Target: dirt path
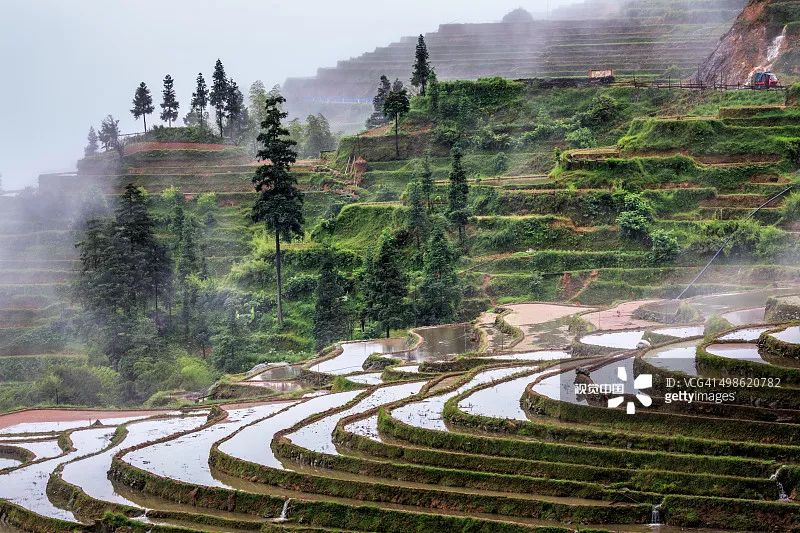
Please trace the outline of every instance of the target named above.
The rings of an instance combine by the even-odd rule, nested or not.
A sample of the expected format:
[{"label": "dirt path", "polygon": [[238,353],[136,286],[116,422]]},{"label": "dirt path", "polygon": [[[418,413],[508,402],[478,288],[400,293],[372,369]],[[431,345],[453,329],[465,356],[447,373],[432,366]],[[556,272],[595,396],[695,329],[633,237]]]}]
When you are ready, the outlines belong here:
[{"label": "dirt path", "polygon": [[121,410],[115,411],[111,410],[73,409],[31,409],[0,415],[0,429],[23,423],[56,422],[87,421],[87,426],[99,419],[118,418],[141,416],[154,416],[167,412],[163,410],[144,411],[140,410]]}]

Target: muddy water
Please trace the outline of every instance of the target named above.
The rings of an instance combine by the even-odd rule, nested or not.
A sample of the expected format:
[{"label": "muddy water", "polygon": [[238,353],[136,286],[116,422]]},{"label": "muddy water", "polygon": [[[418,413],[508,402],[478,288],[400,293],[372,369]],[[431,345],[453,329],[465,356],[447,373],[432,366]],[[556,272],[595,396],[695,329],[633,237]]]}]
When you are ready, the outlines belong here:
[{"label": "muddy water", "polygon": [[706,316],[717,313],[726,313],[734,309],[748,308],[749,309],[764,307],[768,298],[772,296],[788,295],[796,292],[796,289],[788,288],[777,288],[764,290],[735,293],[729,293],[706,296],[691,299],[688,301]]},{"label": "muddy water", "polygon": [[521,353],[517,353],[486,357],[486,359],[501,361],[546,361],[571,358],[570,354],[564,351],[556,350],[545,350],[541,351],[537,351]]},{"label": "muddy water", "polygon": [[163,438],[173,434],[198,428],[206,422],[206,417],[200,416],[141,421],[127,426],[127,434],[124,440],[116,446],[99,454],[76,461],[65,465],[62,474],[64,480],[79,487],[88,495],[99,500],[127,505],[136,504],[117,494],[107,475],[110,468],[113,456],[121,449],[132,447],[151,441]]},{"label": "muddy water", "polygon": [[297,445],[313,451],[334,455],[339,455],[331,438],[336,425],[342,418],[366,412],[376,407],[404,399],[418,393],[425,382],[415,382],[379,388],[351,408],[331,416],[326,417],[307,425],[288,435],[289,439]]},{"label": "muddy water", "polygon": [[736,344],[714,344],[707,347],[706,351],[711,354],[727,358],[754,362],[768,364],[759,354],[757,345],[746,343],[738,343]]},{"label": "muddy water", "polygon": [[771,336],[781,341],[788,343],[796,344],[800,344],[800,327],[796,326],[795,327],[791,327],[779,332],[771,334]]},{"label": "muddy water", "polygon": [[513,367],[507,368],[494,369],[478,373],[467,383],[461,386],[452,392],[426,398],[400,407],[392,411],[391,415],[396,419],[407,424],[418,427],[442,431],[448,431],[442,416],[443,406],[449,399],[480,385],[503,379],[532,369],[532,367]]},{"label": "muddy water", "polygon": [[252,377],[248,381],[285,381],[295,379],[300,375],[301,371],[298,367],[289,365],[278,365],[269,368],[266,370]]},{"label": "muddy water", "polygon": [[696,348],[700,341],[689,341],[684,343],[670,345],[652,350],[645,354],[644,359],[653,366],[673,372],[678,372],[692,376],[697,376],[696,361]]},{"label": "muddy water", "polygon": [[758,340],[761,334],[772,328],[766,327],[762,328],[749,328],[743,329],[729,333],[718,338],[717,340],[726,341],[754,342]]},{"label": "muddy water", "polygon": [[[100,413],[98,416],[82,420],[51,422],[36,422],[22,423],[0,429],[0,435],[7,435],[23,433],[49,433],[62,432],[67,430],[91,426],[98,420],[104,424],[109,426],[122,424],[128,422],[143,419],[153,415],[151,414],[144,414],[139,416],[121,417],[103,417]],[[170,414],[180,414],[178,413],[167,413]]]},{"label": "muddy water", "polygon": [[[363,391],[350,391],[313,398],[300,403],[265,420],[244,428],[230,439],[220,444],[220,451],[243,460],[276,468],[282,468],[281,464],[273,454],[270,444],[274,436],[277,432],[291,427],[312,415],[342,406],[357,397]],[[213,485],[219,486],[220,482],[215,479]]]},{"label": "muddy water", "polygon": [[449,325],[415,330],[423,339],[422,344],[410,354],[410,359],[419,362],[443,359],[449,356],[462,354],[478,348],[475,331],[471,325]]},{"label": "muddy water", "polygon": [[723,314],[722,317],[733,325],[735,326],[740,325],[763,323],[765,320],[765,307],[757,307],[757,308],[741,310]]},{"label": "muddy water", "polygon": [[55,457],[62,454],[63,451],[58,444],[57,440],[53,439],[54,440],[34,441],[29,442],[19,441],[8,442],[8,444],[29,450],[36,456],[35,460]]},{"label": "muddy water", "polygon": [[348,376],[347,379],[355,383],[367,385],[378,385],[383,383],[381,371],[375,373],[371,373],[351,375]]},{"label": "muddy water", "polygon": [[[476,415],[502,419],[519,420],[523,421],[528,419],[520,405],[520,401],[527,386],[543,375],[546,371],[542,371],[500,383],[488,388],[477,391],[462,399],[457,406],[464,412]],[[546,372],[552,371],[556,368],[550,368]]]},{"label": "muddy water", "polygon": [[43,516],[70,521],[77,521],[73,513],[54,506],[47,497],[46,488],[50,473],[60,464],[75,458],[98,452],[108,445],[116,428],[94,428],[72,432],[71,437],[75,451],[64,456],[29,465],[12,471],[0,477],[0,498],[10,501]]},{"label": "muddy water", "polygon": [[212,445],[245,425],[270,416],[294,404],[290,402],[281,402],[231,410],[227,419],[204,429],[161,443],[130,452],[122,458],[132,465],[155,474],[195,484],[210,486],[223,486],[211,475],[208,463],[208,458]]},{"label": "muddy water", "polygon": [[375,353],[388,354],[399,352],[407,349],[406,339],[383,339],[342,344],[342,354],[313,366],[309,369],[316,372],[338,375],[344,375],[362,371],[364,363],[370,355]]}]

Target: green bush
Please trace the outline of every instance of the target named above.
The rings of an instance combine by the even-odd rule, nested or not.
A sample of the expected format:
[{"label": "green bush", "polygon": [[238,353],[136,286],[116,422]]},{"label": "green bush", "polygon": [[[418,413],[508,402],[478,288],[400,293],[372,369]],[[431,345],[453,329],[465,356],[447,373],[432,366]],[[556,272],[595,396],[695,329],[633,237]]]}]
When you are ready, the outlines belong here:
[{"label": "green bush", "polygon": [[732,328],[733,326],[729,321],[718,315],[714,314],[707,319],[705,323],[704,335],[707,339],[716,337],[719,334]]},{"label": "green bush", "polygon": [[676,259],[680,253],[680,246],[676,237],[671,232],[660,230],[656,230],[650,236],[652,243],[650,255],[651,259],[654,263],[661,264],[670,262]]}]

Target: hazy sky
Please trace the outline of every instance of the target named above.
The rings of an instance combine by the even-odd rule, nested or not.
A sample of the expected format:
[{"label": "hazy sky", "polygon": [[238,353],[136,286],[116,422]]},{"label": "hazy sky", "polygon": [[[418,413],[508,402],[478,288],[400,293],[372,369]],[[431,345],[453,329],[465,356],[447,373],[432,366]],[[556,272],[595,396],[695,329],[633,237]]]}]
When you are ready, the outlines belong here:
[{"label": "hazy sky", "polygon": [[[197,73],[202,71],[208,82],[218,56],[244,92],[255,79],[262,79],[268,87],[284,81],[286,77],[313,75],[318,66],[334,66],[337,60],[355,56],[408,35],[434,31],[440,23],[496,21],[517,6],[535,12],[546,11],[547,0],[406,0],[399,2],[373,0],[0,0],[0,100],[2,107],[0,134],[0,173],[6,190],[34,184],[39,172],[71,171],[82,152],[88,128],[110,113],[119,118],[122,132],[141,131],[129,112],[135,87],[145,80],[158,103],[163,75],[172,74],[184,116]],[[551,0],[552,6],[568,4],[574,0]],[[156,122],[159,107],[147,123]]]}]

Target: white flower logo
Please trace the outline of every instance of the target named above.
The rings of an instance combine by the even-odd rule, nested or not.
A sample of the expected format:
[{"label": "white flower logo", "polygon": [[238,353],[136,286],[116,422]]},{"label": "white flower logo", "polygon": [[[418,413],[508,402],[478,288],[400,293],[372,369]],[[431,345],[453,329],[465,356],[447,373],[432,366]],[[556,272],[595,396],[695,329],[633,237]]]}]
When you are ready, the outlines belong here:
[{"label": "white flower logo", "polygon": [[[644,407],[650,407],[652,404],[652,398],[647,394],[642,393],[639,391],[652,388],[653,378],[651,374],[642,374],[635,378],[633,385],[636,392],[636,397]],[[618,408],[625,400],[624,396],[617,396],[608,400],[608,408]],[[624,383],[628,382],[627,370],[623,367],[618,367],[617,372],[618,379]],[[626,407],[627,414],[632,415],[636,413],[636,404],[632,401],[628,401]]]}]

